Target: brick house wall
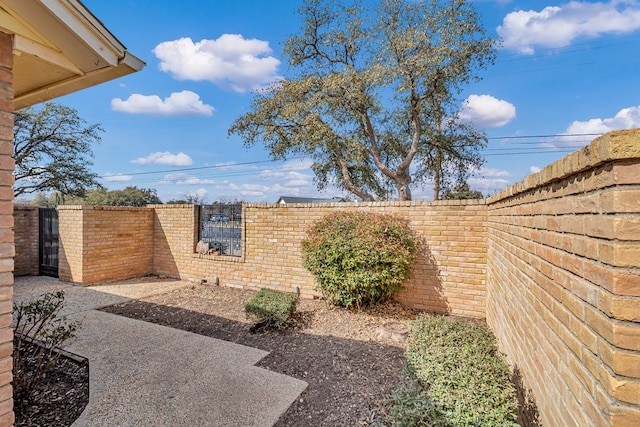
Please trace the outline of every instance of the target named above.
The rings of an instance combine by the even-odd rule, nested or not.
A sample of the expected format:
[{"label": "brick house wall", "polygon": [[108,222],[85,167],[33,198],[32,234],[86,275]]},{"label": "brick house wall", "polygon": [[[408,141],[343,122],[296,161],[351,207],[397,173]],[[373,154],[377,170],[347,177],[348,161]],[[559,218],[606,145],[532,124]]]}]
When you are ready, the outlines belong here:
[{"label": "brick house wall", "polygon": [[288,291],[298,288],[304,298],[315,296],[313,276],[301,265],[301,242],[310,226],[325,215],[336,210],[355,210],[391,213],[406,217],[426,243],[427,251],[419,257],[412,278],[406,284],[406,289],[399,294],[398,300],[409,306],[429,311],[484,318],[485,310],[486,259],[487,240],[485,201],[470,201],[423,202],[322,203],[316,204],[247,204],[243,205],[244,237],[244,256],[235,257],[194,254],[198,236],[198,213],[196,207],[189,205],[150,205],[154,212],[153,273],[186,279],[207,280],[217,276],[222,285],[242,286],[251,289],[266,287]]},{"label": "brick house wall", "polygon": [[593,141],[589,146],[558,161],[510,188],[488,199],[488,228],[487,319],[511,363],[521,371],[525,382],[533,391],[544,425],[580,426],[599,425],[640,426],[640,130],[611,132]]},{"label": "brick house wall", "polygon": [[13,259],[15,252],[13,237],[13,178],[14,162],[12,157],[13,151],[13,44],[13,37],[0,31],[0,427],[13,425],[14,420],[13,405],[13,393],[11,384],[12,376],[12,363],[13,333],[11,328],[12,314],[13,278]]},{"label": "brick house wall", "polygon": [[24,205],[16,204],[14,207],[14,224],[13,228],[14,232],[15,251],[14,266],[14,276],[18,276],[39,275],[39,207],[32,205]]},{"label": "brick house wall", "polygon": [[59,276],[61,280],[89,284],[152,274],[153,216],[152,210],[144,208],[85,206],[59,206],[58,211],[59,217],[60,247]]}]

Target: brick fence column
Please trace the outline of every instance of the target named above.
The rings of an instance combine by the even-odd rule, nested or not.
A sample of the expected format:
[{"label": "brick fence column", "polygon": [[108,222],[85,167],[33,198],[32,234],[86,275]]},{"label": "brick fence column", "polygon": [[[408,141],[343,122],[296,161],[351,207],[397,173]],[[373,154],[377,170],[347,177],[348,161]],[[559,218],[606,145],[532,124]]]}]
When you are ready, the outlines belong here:
[{"label": "brick fence column", "polygon": [[12,157],[13,149],[13,76],[12,72],[13,62],[13,36],[0,32],[0,427],[11,426],[14,421],[12,390],[11,382],[12,378],[12,350],[13,332],[10,325],[12,318],[13,275],[14,237],[12,229],[13,225],[13,180],[14,162]]}]

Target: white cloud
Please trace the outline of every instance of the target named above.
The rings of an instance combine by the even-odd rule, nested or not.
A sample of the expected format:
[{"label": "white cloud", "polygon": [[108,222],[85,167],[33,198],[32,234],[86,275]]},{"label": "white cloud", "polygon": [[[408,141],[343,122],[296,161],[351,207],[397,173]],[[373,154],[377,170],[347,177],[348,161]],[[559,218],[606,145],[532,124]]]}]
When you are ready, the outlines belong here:
[{"label": "white cloud", "polygon": [[570,45],[575,38],[594,38],[609,33],[629,33],[640,29],[640,7],[636,0],[611,0],[607,2],[593,2],[571,1],[560,6],[552,6],[546,7],[540,11],[528,10],[520,10],[507,14],[503,20],[503,24],[496,29],[502,39],[504,47],[525,54],[533,54],[536,48],[560,48]]},{"label": "white cloud", "polygon": [[514,105],[506,101],[498,99],[489,95],[470,95],[464,102],[459,114],[459,118],[463,121],[472,123],[479,128],[494,128],[504,126],[513,120],[516,116],[516,109]]},{"label": "white cloud", "polygon": [[276,71],[281,61],[270,55],[272,51],[268,42],[255,39],[245,39],[241,34],[224,34],[214,41],[205,39],[194,43],[189,37],[161,43],[154,48],[153,52],[160,61],[159,68],[163,71],[168,72],[175,78],[181,80],[209,81],[223,88],[233,90],[237,92],[244,92],[261,88],[280,79]]},{"label": "white cloud", "polygon": [[215,110],[214,107],[203,103],[199,95],[191,91],[186,90],[173,93],[163,100],[158,95],[150,95],[132,94],[126,101],[119,98],[113,99],[111,103],[113,110],[118,111],[136,114],[171,115],[197,115],[212,116]]},{"label": "white cloud", "polygon": [[[564,133],[569,134],[602,134],[614,130],[636,128],[640,127],[640,105],[622,109],[613,118],[596,118],[585,121],[575,121],[568,127]],[[574,137],[568,136],[560,138],[564,141],[574,141],[587,143],[596,136],[576,136]]]},{"label": "white cloud", "polygon": [[228,189],[233,191],[234,194],[238,194],[245,198],[249,197],[254,198],[264,198],[270,190],[270,188],[266,186],[258,184],[250,184],[246,183],[242,184],[236,184],[232,183],[228,185]]},{"label": "white cloud", "polygon": [[119,174],[112,174],[108,172],[103,176],[102,175],[102,180],[106,181],[107,182],[124,182],[131,181],[133,177],[129,175]]},{"label": "white cloud", "polygon": [[200,188],[194,191],[190,191],[186,193],[187,196],[194,197],[200,200],[204,200],[208,194],[208,190],[207,190],[203,188]]},{"label": "white cloud", "polygon": [[141,157],[130,162],[143,165],[150,164],[157,164],[171,166],[189,166],[193,164],[193,160],[186,154],[181,152],[177,154],[173,154],[169,152],[155,152],[146,157]]},{"label": "white cloud", "polygon": [[164,176],[160,182],[161,184],[182,185],[209,185],[216,184],[216,181],[212,179],[207,179],[196,177],[198,176],[183,174],[185,173],[172,173]]},{"label": "white cloud", "polygon": [[483,167],[479,169],[470,171],[471,175],[467,180],[467,182],[472,189],[481,191],[484,194],[490,194],[507,187],[512,184],[511,180],[507,178],[513,177],[511,173],[505,170],[493,168]]},{"label": "white cloud", "polygon": [[471,173],[473,175],[479,175],[485,177],[509,177],[513,176],[507,171],[493,168],[489,168],[481,167],[480,169],[476,170],[472,170]]},{"label": "white cloud", "polygon": [[530,166],[529,170],[531,174],[533,174],[541,171],[542,169],[540,167],[534,166]]},{"label": "white cloud", "polygon": [[467,179],[467,182],[472,189],[480,191],[484,194],[491,194],[512,185],[511,181],[505,179],[497,178],[471,177]]}]

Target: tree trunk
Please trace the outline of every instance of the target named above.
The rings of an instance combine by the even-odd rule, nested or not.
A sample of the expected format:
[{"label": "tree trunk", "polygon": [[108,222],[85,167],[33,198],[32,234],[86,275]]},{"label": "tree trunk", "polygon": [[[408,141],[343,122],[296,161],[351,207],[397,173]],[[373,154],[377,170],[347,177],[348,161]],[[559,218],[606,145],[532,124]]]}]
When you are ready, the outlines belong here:
[{"label": "tree trunk", "polygon": [[434,172],[434,195],[433,199],[434,201],[438,201],[439,200],[440,186],[440,171],[436,169]]},{"label": "tree trunk", "polygon": [[395,182],[398,194],[399,201],[408,201],[412,200],[411,190],[409,186],[411,182],[411,177],[408,172],[402,176],[395,178]]}]

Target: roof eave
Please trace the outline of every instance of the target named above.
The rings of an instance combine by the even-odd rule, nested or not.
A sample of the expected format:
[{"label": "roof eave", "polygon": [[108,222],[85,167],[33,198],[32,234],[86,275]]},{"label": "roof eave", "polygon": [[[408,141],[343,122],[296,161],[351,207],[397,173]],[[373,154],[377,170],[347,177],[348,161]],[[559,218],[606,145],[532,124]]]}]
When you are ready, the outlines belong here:
[{"label": "roof eave", "polygon": [[69,79],[57,82],[52,84],[27,93],[17,95],[14,99],[14,108],[19,109],[43,102],[93,86],[140,71],[145,65],[143,61],[126,51],[123,57],[116,67],[109,66],[80,76],[75,76]]},{"label": "roof eave", "polygon": [[124,45],[78,0],[0,0],[0,6],[4,12],[4,23],[2,31],[14,35],[14,54],[20,57],[20,72],[14,74],[14,87],[15,91],[14,107],[18,109],[42,102],[139,71],[145,66],[144,62],[127,51]]}]

